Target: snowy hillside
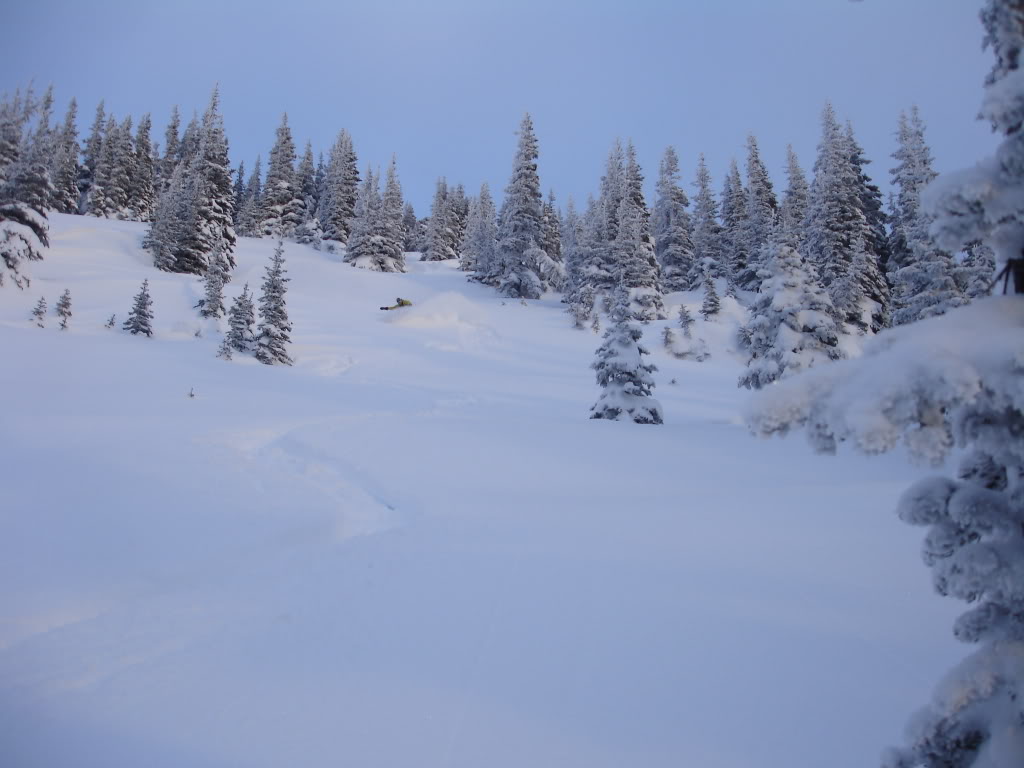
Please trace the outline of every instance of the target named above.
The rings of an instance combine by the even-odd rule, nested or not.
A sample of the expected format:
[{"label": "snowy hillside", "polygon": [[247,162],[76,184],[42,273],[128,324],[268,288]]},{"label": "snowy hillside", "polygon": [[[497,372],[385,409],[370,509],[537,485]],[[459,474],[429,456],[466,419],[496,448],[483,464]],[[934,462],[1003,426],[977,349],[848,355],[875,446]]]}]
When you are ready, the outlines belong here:
[{"label": "snowy hillside", "polygon": [[[742,362],[728,351],[736,319],[731,298],[712,324],[699,320],[700,293],[666,296],[671,317],[685,299],[713,356],[703,364],[674,359],[661,348],[662,321],[644,327],[666,424],[652,427],[586,418],[598,393],[590,365],[600,337],[574,329],[557,299],[519,302],[467,281],[452,263],[409,260],[408,274],[367,273],[305,246],[286,244],[295,367],[268,367],[246,356],[217,360],[220,330],[192,309],[203,290],[195,277],[159,272],[139,245],[146,225],[54,214],[46,260],[31,265],[31,288],[5,291],[0,309],[0,384],[7,396],[0,414],[0,764],[11,766],[258,766],[696,768],[863,768],[900,737],[899,724],[929,695],[936,669],[948,668],[961,655],[947,629],[956,609],[935,597],[918,559],[919,535],[891,512],[901,491],[919,474],[904,458],[819,457],[799,440],[770,443],[751,437],[739,418],[747,394],[735,386]],[[228,298],[261,282],[274,242],[242,238]],[[144,277],[153,295],[154,338],[129,336],[119,327]],[[59,331],[52,307],[66,288],[74,301],[70,329]],[[41,295],[52,309],[42,330],[28,318]],[[394,313],[377,310],[400,296],[414,305]]]}]

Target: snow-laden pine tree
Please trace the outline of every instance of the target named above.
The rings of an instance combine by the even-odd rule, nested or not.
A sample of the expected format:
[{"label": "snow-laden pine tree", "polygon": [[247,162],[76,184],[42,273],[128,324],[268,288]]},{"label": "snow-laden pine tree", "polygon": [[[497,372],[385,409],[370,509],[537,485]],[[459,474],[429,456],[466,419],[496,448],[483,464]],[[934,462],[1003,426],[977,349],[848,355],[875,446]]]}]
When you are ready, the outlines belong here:
[{"label": "snow-laden pine tree", "polygon": [[741,270],[738,265],[734,265],[732,276],[735,283],[741,288],[753,291],[760,290],[760,258],[775,230],[778,214],[778,205],[771,180],[761,158],[756,138],[749,134],[747,141],[747,156],[746,167],[747,183],[745,199],[744,246],[747,261],[745,267]]},{"label": "snow-laden pine tree", "polygon": [[[840,127],[831,104],[826,104],[822,117],[822,136],[814,169],[814,178],[810,187],[805,225],[805,256],[815,266],[837,309],[847,308],[842,320],[863,331],[876,332],[888,324],[888,291],[877,250],[877,234],[869,216],[881,212],[872,212],[874,193],[862,170],[859,147],[851,143],[851,134]],[[859,255],[857,269],[852,265]]]},{"label": "snow-laden pine tree", "polygon": [[977,242],[965,246],[965,256],[956,269],[955,276],[958,287],[968,299],[974,299],[991,295],[995,273],[995,255],[991,248],[983,243]]},{"label": "snow-laden pine tree", "polygon": [[566,297],[567,311],[573,319],[574,327],[580,329],[590,327],[598,320],[595,305],[598,296],[594,277],[595,271],[593,266],[596,260],[601,259],[604,248],[600,236],[602,221],[600,204],[591,195],[583,216],[575,220],[575,210],[572,218],[567,214],[563,239],[569,246],[567,253],[568,283]]},{"label": "snow-laden pine tree", "polygon": [[221,259],[214,257],[204,276],[204,296],[198,304],[201,316],[207,318],[218,318],[225,315],[224,298],[223,294],[224,282],[223,268]]},{"label": "snow-laden pine tree", "polygon": [[601,179],[599,196],[596,202],[595,219],[589,232],[595,236],[588,244],[589,251],[586,258],[586,281],[593,293],[595,302],[603,297],[603,304],[609,307],[621,273],[621,267],[614,244],[618,234],[618,219],[621,202],[626,193],[625,184],[625,149],[617,138],[606,160],[605,172]]},{"label": "snow-laden pine tree", "polygon": [[296,229],[302,222],[305,216],[305,205],[296,175],[295,165],[296,151],[285,113],[277,130],[275,143],[270,154],[270,161],[266,180],[263,189],[261,216],[261,230],[263,234],[279,238],[292,237]]},{"label": "snow-laden pine tree", "polygon": [[26,262],[43,259],[43,250],[49,246],[48,233],[47,206],[53,195],[49,169],[49,158],[43,154],[46,148],[44,143],[34,140],[31,129],[37,106],[30,91],[23,96],[19,91],[12,98],[0,97],[0,287],[9,281],[20,289],[29,286],[30,280],[24,271]]},{"label": "snow-laden pine tree", "polygon": [[344,260],[354,266],[382,272],[405,272],[404,250],[402,244],[402,193],[397,174],[396,160],[394,156],[389,166],[383,198],[379,190],[379,176],[368,168],[356,206],[356,214]]},{"label": "snow-laden pine tree", "polygon": [[694,185],[697,191],[694,198],[693,231],[694,259],[688,278],[688,288],[692,290],[703,284],[705,271],[714,275],[723,274],[724,244],[724,235],[718,220],[719,211],[717,201],[712,190],[712,181],[702,153],[699,158]]},{"label": "snow-laden pine tree", "polygon": [[266,273],[259,302],[260,319],[255,340],[255,358],[261,362],[268,365],[279,364],[291,365],[293,361],[287,352],[292,328],[287,312],[285,295],[290,278],[285,277],[283,241],[279,240],[270,263],[266,268]]},{"label": "snow-laden pine tree", "polygon": [[301,192],[304,205],[302,222],[295,229],[294,237],[298,243],[307,244],[319,249],[323,234],[319,219],[316,214],[318,205],[318,195],[316,181],[316,170],[311,143],[307,141],[303,156],[299,163],[296,173],[296,182]]},{"label": "snow-laden pine tree", "polygon": [[164,145],[164,154],[159,164],[158,176],[159,180],[158,191],[163,191],[169,185],[171,177],[178,163],[180,151],[180,114],[177,104],[172,108],[172,112],[165,130]]},{"label": "snow-laden pine tree", "polygon": [[56,315],[61,318],[60,327],[63,330],[67,329],[69,320],[72,316],[72,307],[70,289],[66,289],[59,298],[55,308]]},{"label": "snow-laden pine tree", "polygon": [[245,171],[244,159],[239,164],[234,174],[235,180],[233,186],[234,212],[234,227],[237,234],[238,228],[239,216],[246,199],[246,187],[247,177]]},{"label": "snow-laden pine tree", "polygon": [[[904,746],[886,753],[884,768],[1019,768],[1024,750],[1024,556],[1024,452],[1021,437],[1024,426],[1024,364],[1020,342],[1024,328],[1023,279],[1014,286],[1018,294],[975,303],[951,313],[893,329],[867,348],[862,358],[821,367],[765,391],[753,412],[751,427],[766,435],[805,426],[818,450],[833,452],[841,441],[870,453],[880,453],[903,443],[914,456],[940,464],[952,453],[960,464],[955,476],[922,479],[906,490],[897,509],[902,521],[927,529],[922,556],[938,593],[963,601],[968,607],[953,625],[955,637],[973,647],[970,655],[943,677],[930,702],[910,719]],[[1021,129],[1024,81],[1020,55],[1024,52],[1024,8],[1018,0],[986,0],[981,13],[986,44],[997,60],[986,81],[981,114],[1003,139],[995,154],[968,169],[938,177],[921,195],[922,208],[935,218],[930,231],[939,247],[951,253],[977,241],[993,247],[1000,263],[1020,258],[1024,244],[1024,133]]]},{"label": "snow-laden pine tree", "polygon": [[751,318],[744,331],[749,356],[746,370],[739,379],[739,386],[758,389],[781,378],[792,375],[825,361],[840,359],[842,354],[838,344],[838,331],[831,299],[818,280],[813,265],[804,262],[796,250],[783,243],[767,246],[768,258],[761,270],[760,296],[751,308]]},{"label": "snow-laden pine tree", "polygon": [[255,306],[247,282],[243,287],[242,291],[234,300],[228,314],[229,329],[225,336],[225,341],[232,350],[243,352],[251,352],[255,344],[255,335],[254,331],[255,319]]},{"label": "snow-laden pine tree", "polygon": [[233,254],[236,238],[233,226],[234,210],[234,200],[227,140],[219,107],[219,90],[215,87],[208,106],[202,118],[199,149],[193,166],[198,170],[198,215],[200,226],[200,244],[207,266],[215,257],[221,261],[225,283],[230,280],[230,271],[236,266]]},{"label": "snow-laden pine tree", "polygon": [[344,128],[339,134],[329,154],[323,188],[317,212],[323,234],[323,239],[335,243],[347,243],[351,232],[360,183],[356,157],[351,137]]},{"label": "snow-laden pine tree", "polygon": [[150,135],[152,125],[150,116],[147,112],[140,120],[136,133],[134,145],[134,156],[128,190],[127,218],[134,221],[147,222],[152,220],[155,203],[155,174],[152,143]]},{"label": "snow-laden pine tree", "polygon": [[30,316],[36,323],[39,328],[45,328],[45,318],[47,313],[48,307],[45,297],[41,297],[33,309]]},{"label": "snow-laden pine tree", "polygon": [[462,249],[461,269],[479,274],[487,274],[491,269],[497,255],[497,227],[495,206],[488,185],[485,181],[481,186],[479,196],[472,200],[466,236]]},{"label": "snow-laden pine tree", "polygon": [[88,198],[86,213],[92,216],[107,218],[127,218],[131,181],[134,170],[135,153],[131,135],[131,117],[126,118],[120,125],[111,114],[107,120],[100,157],[95,169],[93,181]]},{"label": "snow-laden pine tree", "polygon": [[139,292],[134,298],[134,302],[127,319],[121,327],[133,335],[143,334],[150,338],[153,334],[152,325],[153,316],[152,307],[152,300],[149,293],[148,279],[143,281]]},{"label": "snow-laden pine tree", "polygon": [[719,314],[721,307],[720,299],[718,295],[714,280],[710,272],[706,272],[703,281],[703,285],[704,295],[701,308],[700,313],[706,321],[710,318]]},{"label": "snow-laden pine tree", "polygon": [[658,266],[649,229],[649,215],[642,190],[643,178],[632,142],[627,145],[624,181],[624,193],[617,218],[618,225],[617,236],[614,244],[615,256],[620,269],[619,282],[627,291],[629,312],[632,319],[645,323],[666,317],[664,309]]},{"label": "snow-laden pine tree", "polygon": [[407,201],[404,205],[403,212],[403,250],[406,252],[416,252],[419,240],[419,221],[416,216],[412,203]]},{"label": "snow-laden pine tree", "polygon": [[465,193],[464,186],[460,183],[449,189],[447,201],[449,217],[449,223],[452,228],[451,240],[456,254],[455,258],[459,258],[461,245],[465,238],[465,234],[468,223],[469,209],[469,200]]},{"label": "snow-laden pine tree", "polygon": [[[877,265],[874,271],[879,275],[875,279],[881,284],[883,292],[888,285],[884,277],[887,263],[890,257],[889,229],[889,221],[884,209],[882,192],[866,172],[866,166],[871,164],[855,136],[851,121],[847,121],[845,135],[856,176],[861,209],[865,217],[867,230],[865,234],[866,251],[873,256],[873,260]],[[872,298],[884,305],[887,314],[889,297],[887,293],[879,293]]]},{"label": "snow-laden pine tree", "polygon": [[704,265],[701,269],[710,269],[713,278],[723,277],[731,279],[746,273],[746,266],[750,256],[747,250],[747,194],[735,159],[732,159],[725,178],[720,198],[721,204],[723,259],[719,271],[715,272],[715,264],[708,267]]},{"label": "snow-laden pine tree", "polygon": [[518,145],[513,164],[512,175],[506,189],[500,217],[498,237],[498,252],[494,270],[486,279],[501,295],[513,298],[535,299],[540,297],[545,287],[539,270],[548,257],[541,248],[541,208],[542,198],[537,170],[538,145],[530,115],[526,113],[520,125]]},{"label": "snow-laden pine tree", "polygon": [[260,227],[260,218],[262,207],[262,182],[261,157],[258,156],[252,171],[248,178],[245,188],[241,207],[237,212],[237,224],[236,231],[239,236],[258,237],[262,235]]},{"label": "snow-laden pine tree", "polygon": [[652,211],[651,228],[657,260],[660,266],[660,275],[663,291],[670,292],[689,290],[689,275],[694,263],[694,247],[692,237],[692,225],[688,211],[689,201],[686,194],[679,185],[680,174],[678,157],[674,148],[670,145],[665,151],[659,167],[659,175],[656,185],[656,201]]},{"label": "snow-laden pine tree", "polygon": [[547,201],[542,205],[541,228],[541,241],[539,245],[545,256],[539,263],[539,274],[545,288],[561,292],[565,290],[566,278],[566,268],[562,252],[561,235],[561,219],[558,209],[555,204],[554,190],[550,190]]},{"label": "snow-laden pine tree", "polygon": [[51,207],[62,213],[79,213],[79,191],[78,186],[80,149],[77,136],[77,101],[72,97],[62,126],[57,134],[51,168],[51,172],[54,189]]},{"label": "snow-laden pine tree", "polygon": [[424,261],[439,261],[458,258],[458,244],[456,240],[456,217],[446,179],[441,177],[436,182],[430,217],[427,230],[428,246],[422,257]]},{"label": "snow-laden pine tree", "polygon": [[104,140],[104,132],[106,124],[105,103],[101,100],[97,107],[94,120],[88,137],[82,149],[82,160],[79,170],[78,186],[79,192],[79,213],[85,213],[88,209],[90,192],[95,180],[96,169],[100,162]]},{"label": "snow-laden pine tree", "polygon": [[641,344],[642,330],[630,319],[629,294],[621,285],[615,293],[608,327],[592,364],[601,393],[597,401],[591,408],[590,419],[628,420],[643,424],[662,424],[663,420],[660,403],[651,396],[656,385],[652,375],[658,368],[642,359],[650,352]]},{"label": "snow-laden pine tree", "polygon": [[793,148],[790,144],[787,148],[787,173],[788,185],[779,209],[779,222],[775,241],[789,246],[800,252],[806,237],[804,228],[808,205],[809,189],[807,181]]},{"label": "snow-laden pine tree", "polygon": [[898,165],[892,170],[892,182],[898,189],[894,206],[893,247],[889,261],[890,277],[892,281],[893,323],[899,325],[940,314],[968,302],[956,282],[956,265],[953,255],[939,249],[930,234],[931,217],[921,208],[920,195],[923,188],[938,176],[932,166],[932,155],[924,137],[924,124],[915,106],[909,116],[901,112],[897,133],[899,145],[893,156]]}]

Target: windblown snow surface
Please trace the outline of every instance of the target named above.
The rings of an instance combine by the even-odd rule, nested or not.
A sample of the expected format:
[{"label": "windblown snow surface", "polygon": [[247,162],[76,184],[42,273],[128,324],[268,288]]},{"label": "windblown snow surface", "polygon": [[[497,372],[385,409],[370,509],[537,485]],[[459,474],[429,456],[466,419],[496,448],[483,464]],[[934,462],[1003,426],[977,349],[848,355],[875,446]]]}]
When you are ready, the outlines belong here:
[{"label": "windblown snow surface", "polygon": [[[503,300],[447,263],[410,262],[407,275],[366,273],[304,246],[286,245],[295,367],[266,367],[249,358],[216,359],[220,331],[192,309],[203,289],[195,277],[158,273],[140,247],[143,225],[53,215],[51,248],[24,293],[5,288],[0,306],[0,704],[0,766],[162,767],[571,768],[861,768],[872,765],[961,652],[948,631],[957,607],[934,596],[918,557],[920,533],[899,523],[893,512],[899,493],[924,471],[902,457],[817,456],[802,442],[753,439],[739,418],[748,394],[735,386],[743,362],[728,348],[739,312],[728,298],[721,318],[693,326],[713,353],[705,364],[677,360],[661,350],[661,322],[644,327],[666,424],[647,426],[587,419],[598,392],[590,367],[600,337],[573,329],[557,298],[526,302]],[[241,239],[228,301],[247,283],[258,292],[273,242]],[[132,337],[119,329],[143,278],[151,281],[155,337]],[[43,330],[27,318],[41,295],[52,305],[69,287],[75,314],[65,332],[51,313]],[[672,294],[667,302],[674,317],[681,301],[698,317],[699,294]],[[381,313],[398,296],[414,301],[412,308]]]}]

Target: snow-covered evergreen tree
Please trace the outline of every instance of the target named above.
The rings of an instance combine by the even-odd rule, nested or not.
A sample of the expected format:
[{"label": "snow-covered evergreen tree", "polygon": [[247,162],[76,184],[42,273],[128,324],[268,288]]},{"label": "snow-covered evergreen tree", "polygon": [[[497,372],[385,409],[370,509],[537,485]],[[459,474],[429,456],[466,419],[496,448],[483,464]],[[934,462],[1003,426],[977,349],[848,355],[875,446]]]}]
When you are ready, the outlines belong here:
[{"label": "snow-covered evergreen tree", "polygon": [[266,268],[266,273],[259,302],[260,320],[255,341],[255,358],[266,365],[278,364],[292,365],[293,361],[287,351],[292,328],[287,313],[285,295],[289,278],[285,277],[283,242],[279,240],[270,264]]},{"label": "snow-covered evergreen tree", "polygon": [[316,214],[318,203],[318,195],[316,181],[316,172],[311,143],[307,141],[303,156],[299,163],[296,174],[296,182],[300,189],[304,204],[303,220],[295,229],[294,237],[298,243],[307,244],[319,249],[322,238],[322,229],[319,219]]},{"label": "snow-covered evergreen tree", "polygon": [[[947,315],[892,329],[857,360],[825,366],[768,390],[754,412],[751,427],[767,435],[805,426],[818,449],[832,452],[841,441],[873,454],[904,444],[914,456],[939,464],[955,451],[960,465],[956,476],[921,479],[907,490],[897,508],[902,521],[927,528],[922,555],[939,593],[966,602],[967,609],[954,624],[955,637],[974,646],[973,652],[944,677],[927,706],[912,717],[904,745],[884,757],[883,768],[1017,768],[1024,739],[1024,573],[1024,497],[1021,492],[1024,469],[1021,435],[1024,423],[1020,384],[1024,377],[1019,341],[1024,324],[1023,281],[1015,286],[1018,295],[979,302]],[[926,188],[920,202],[933,220],[930,232],[937,246],[951,253],[979,240],[994,248],[999,261],[1020,258],[1024,245],[1024,132],[1020,130],[1024,83],[1020,66],[1024,39],[1024,7],[1016,0],[986,0],[981,12],[986,44],[997,61],[987,79],[981,113],[1003,139],[994,156],[962,171],[941,176]]]},{"label": "snow-covered evergreen tree", "polygon": [[127,319],[121,327],[133,335],[143,334],[150,338],[153,334],[152,325],[153,316],[152,307],[152,300],[149,293],[148,279],[143,281],[140,291],[134,298],[134,302]]},{"label": "snow-covered evergreen tree", "polygon": [[57,135],[51,169],[54,191],[51,206],[60,213],[79,213],[79,195],[78,180],[80,171],[79,164],[80,147],[78,142],[76,122],[77,116],[77,101],[72,97],[62,126]]},{"label": "snow-covered evergreen tree", "polygon": [[148,222],[152,220],[155,203],[155,172],[153,158],[153,148],[150,136],[151,126],[151,116],[147,113],[142,117],[136,130],[136,136],[134,144],[134,160],[128,190],[127,218],[135,221]]},{"label": "snow-covered evergreen tree", "polygon": [[788,183],[779,212],[779,225],[777,229],[775,240],[800,252],[806,237],[804,228],[808,205],[809,189],[807,181],[796,154],[791,145],[787,147],[787,175]]},{"label": "snow-covered evergreen tree", "polygon": [[512,176],[506,188],[499,225],[497,267],[487,281],[496,287],[500,294],[512,298],[535,299],[540,297],[545,287],[540,272],[541,266],[548,257],[541,248],[541,202],[540,181],[537,172],[538,145],[530,115],[526,113],[520,125],[518,146],[513,165]]},{"label": "snow-covered evergreen tree", "polygon": [[55,308],[57,316],[61,318],[60,327],[63,330],[67,329],[69,320],[72,316],[72,308],[70,290],[67,288],[59,298]]},{"label": "snow-covered evergreen tree", "polygon": [[415,214],[414,208],[411,202],[405,202],[403,210],[403,248],[405,252],[416,252],[419,241],[419,221]]},{"label": "snow-covered evergreen tree", "polygon": [[970,300],[987,296],[991,294],[995,275],[995,255],[991,248],[980,242],[974,242],[965,247],[965,256],[956,269],[955,276],[958,288]]},{"label": "snow-covered evergreen tree", "polygon": [[703,286],[704,292],[704,296],[700,313],[704,317],[705,321],[719,313],[721,308],[720,299],[717,292],[713,278],[708,271],[704,277]]},{"label": "snow-covered evergreen tree", "polygon": [[724,245],[722,228],[718,220],[718,205],[711,187],[711,177],[705,163],[704,155],[701,153],[696,172],[693,223],[693,235],[694,255],[693,266],[688,276],[688,288],[692,290],[702,284],[705,272],[709,272],[713,275],[723,274]]},{"label": "snow-covered evergreen tree", "polygon": [[160,162],[158,175],[160,183],[158,189],[163,192],[169,184],[171,177],[178,163],[180,152],[180,114],[177,104],[172,108],[172,112],[165,130],[164,149],[164,155]]},{"label": "snow-covered evergreen tree", "polygon": [[[810,188],[805,226],[807,259],[815,266],[837,309],[846,312],[843,320],[864,331],[876,332],[888,324],[888,288],[882,272],[876,228],[870,217],[880,216],[880,201],[875,212],[876,194],[862,168],[864,161],[851,133],[840,128],[831,104],[826,104],[822,118],[822,136],[814,169],[814,178]],[[857,268],[852,267],[857,258]]]},{"label": "snow-covered evergreen tree", "polygon": [[746,265],[741,270],[738,264],[734,265],[732,276],[734,282],[741,288],[753,291],[760,290],[760,257],[770,239],[774,234],[778,213],[778,205],[771,180],[761,158],[756,138],[751,134],[747,140],[748,153],[746,166],[747,182],[745,202],[745,216],[743,236]]},{"label": "snow-covered evergreen tree", "polygon": [[90,191],[95,180],[96,170],[99,165],[103,148],[105,127],[107,123],[104,100],[98,104],[90,134],[82,148],[82,160],[79,170],[78,186],[79,192],[79,212],[85,213],[88,209]]},{"label": "snow-covered evergreen tree", "polygon": [[732,159],[725,178],[720,198],[721,206],[723,259],[719,272],[715,270],[716,265],[702,265],[702,269],[710,270],[713,278],[726,277],[734,279],[742,275],[749,277],[746,273],[747,265],[750,255],[747,250],[747,194],[735,159]]},{"label": "snow-covered evergreen tree", "polygon": [[891,254],[889,265],[892,282],[893,324],[900,325],[945,312],[968,302],[956,280],[956,265],[953,255],[938,248],[929,232],[931,217],[920,207],[921,190],[938,176],[932,167],[932,156],[924,137],[924,125],[916,106],[908,118],[905,113],[900,115],[898,130],[899,147],[893,155],[898,164],[892,171],[893,183],[899,190],[895,198],[894,249]]},{"label": "snow-covered evergreen tree", "polygon": [[218,258],[213,258],[204,276],[204,296],[198,304],[201,316],[207,318],[218,318],[225,315],[224,298],[223,294],[224,280],[222,261]]},{"label": "snow-covered evergreen tree", "polygon": [[627,145],[624,181],[624,193],[617,218],[618,228],[615,244],[616,259],[620,267],[619,282],[627,289],[631,319],[646,323],[656,319],[664,319],[665,315],[658,266],[649,230],[649,216],[642,190],[643,178],[632,143]]},{"label": "snow-covered evergreen tree", "polygon": [[252,171],[247,180],[241,208],[237,211],[237,235],[252,237],[258,237],[262,235],[260,227],[260,218],[262,207],[262,182],[261,157],[258,156]]},{"label": "snow-covered evergreen tree", "polygon": [[13,98],[0,98],[0,288],[9,280],[19,288],[26,288],[31,280],[23,272],[26,262],[42,259],[44,248],[49,246],[48,235],[47,207],[53,195],[45,142],[32,141],[31,125],[37,106],[30,91],[25,96],[17,92]]},{"label": "snow-covered evergreen tree", "polygon": [[479,274],[488,274],[497,258],[497,228],[495,207],[488,185],[485,181],[481,186],[479,196],[471,201],[470,215],[467,227],[466,237],[462,248],[461,269]]},{"label": "snow-covered evergreen tree", "polygon": [[225,341],[232,350],[243,352],[252,352],[255,342],[254,326],[255,322],[255,306],[246,282],[241,292],[232,303],[228,316],[229,329],[225,336]]},{"label": "snow-covered evergreen tree", "polygon": [[595,219],[590,222],[586,261],[586,282],[593,294],[595,301],[603,297],[603,304],[609,307],[621,274],[621,266],[615,246],[621,202],[626,193],[625,184],[625,149],[617,138],[606,161],[605,172],[601,179],[600,193],[596,202]]},{"label": "snow-covered evergreen tree", "polygon": [[456,217],[446,179],[442,178],[437,179],[431,210],[427,233],[428,243],[427,249],[422,258],[426,261],[439,261],[457,258],[458,250]]},{"label": "snow-covered evergreen tree", "polygon": [[296,156],[295,147],[285,113],[277,130],[275,143],[270,155],[270,161],[266,181],[263,188],[261,215],[261,230],[263,234],[280,238],[293,237],[296,228],[302,223],[305,215],[305,205],[302,195],[302,191],[296,176],[295,163]]},{"label": "snow-covered evergreen tree", "polygon": [[665,151],[660,164],[656,192],[657,197],[652,213],[651,227],[657,260],[660,266],[660,275],[663,288],[666,292],[689,290],[689,276],[694,264],[694,247],[692,237],[692,225],[688,211],[689,201],[679,182],[680,173],[678,157],[674,148],[670,145]]},{"label": "snow-covered evergreen tree", "polygon": [[652,375],[658,368],[642,359],[650,352],[641,344],[642,330],[630,320],[629,295],[623,286],[616,290],[609,326],[604,335],[604,341],[597,350],[595,360],[592,364],[601,393],[597,401],[591,408],[590,419],[631,420],[636,423],[649,424],[663,424],[661,404],[652,396],[655,385]]},{"label": "snow-covered evergreen tree", "polygon": [[795,249],[785,244],[778,244],[770,247],[768,260],[761,270],[761,293],[751,309],[751,318],[744,331],[749,357],[746,370],[739,379],[739,386],[758,389],[780,378],[792,375],[825,361],[840,359],[842,354],[838,344],[838,330],[830,297],[819,282],[812,265],[805,263]]},{"label": "snow-covered evergreen tree", "polygon": [[48,307],[45,297],[41,296],[34,308],[31,314],[31,318],[35,320],[36,324],[39,328],[45,328],[45,318],[47,313]]},{"label": "snow-covered evergreen tree", "polygon": [[332,242],[347,243],[351,232],[360,183],[356,157],[351,138],[347,131],[341,130],[329,154],[323,192],[319,203],[318,214],[324,239]]},{"label": "snow-covered evergreen tree", "polygon": [[93,182],[90,190],[86,211],[89,215],[106,218],[127,218],[131,184],[134,171],[135,153],[131,135],[131,117],[126,118],[120,125],[111,114],[108,118],[100,158],[95,170]]},{"label": "snow-covered evergreen tree", "polygon": [[368,167],[356,206],[356,212],[344,260],[354,266],[382,272],[405,272],[402,224],[402,211],[403,207],[401,187],[397,175],[396,161],[393,157],[388,171],[383,198],[379,191],[379,176]]}]

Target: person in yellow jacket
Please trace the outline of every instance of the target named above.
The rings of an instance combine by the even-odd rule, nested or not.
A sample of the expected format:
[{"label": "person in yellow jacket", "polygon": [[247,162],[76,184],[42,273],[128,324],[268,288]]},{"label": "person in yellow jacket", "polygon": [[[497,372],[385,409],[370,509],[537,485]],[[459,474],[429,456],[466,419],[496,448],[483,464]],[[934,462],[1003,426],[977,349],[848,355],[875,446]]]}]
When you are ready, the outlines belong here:
[{"label": "person in yellow jacket", "polygon": [[379,308],[382,310],[392,310],[397,309],[403,307],[412,306],[412,301],[398,297],[396,300],[396,304],[392,306],[383,306]]}]

